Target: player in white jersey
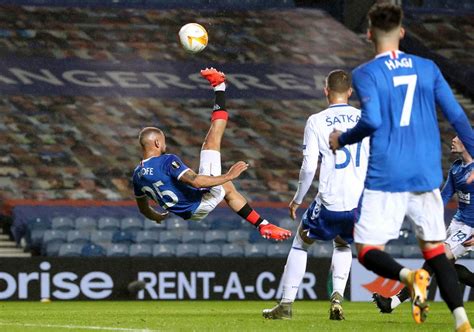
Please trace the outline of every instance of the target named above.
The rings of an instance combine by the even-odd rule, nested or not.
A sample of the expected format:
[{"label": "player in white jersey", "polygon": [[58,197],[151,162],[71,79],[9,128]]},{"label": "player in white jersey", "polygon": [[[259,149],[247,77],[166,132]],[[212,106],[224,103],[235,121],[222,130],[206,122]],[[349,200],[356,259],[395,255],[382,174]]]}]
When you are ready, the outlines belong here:
[{"label": "player in white jersey", "polygon": [[341,321],[344,317],[341,304],[351,265],[352,259],[350,244],[353,240],[353,228],[356,217],[356,210],[362,190],[367,169],[369,145],[368,139],[353,145],[349,145],[338,151],[335,156],[329,146],[328,135],[335,129],[344,131],[355,126],[360,117],[360,110],[347,104],[352,91],[350,79],[347,73],[342,70],[334,70],[327,76],[324,90],[329,106],[326,110],[310,116],[305,127],[303,147],[303,161],[300,172],[298,189],[289,206],[291,219],[296,219],[296,212],[311,185],[318,166],[318,160],[321,160],[318,193],[309,208],[304,213],[290,251],[282,278],[283,292],[281,302],[273,308],[263,310],[263,317],[271,319],[290,319],[292,315],[291,308],[306,269],[308,248],[317,240],[328,241],[332,240],[334,245],[331,270],[332,270],[333,292],[331,296],[330,319]]}]

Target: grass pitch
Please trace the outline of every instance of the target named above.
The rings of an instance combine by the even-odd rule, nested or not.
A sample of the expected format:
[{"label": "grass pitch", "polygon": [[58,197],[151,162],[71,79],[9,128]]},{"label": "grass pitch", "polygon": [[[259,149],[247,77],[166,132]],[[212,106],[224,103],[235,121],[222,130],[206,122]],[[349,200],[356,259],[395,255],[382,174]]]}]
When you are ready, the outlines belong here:
[{"label": "grass pitch", "polygon": [[[151,331],[204,331],[208,330],[223,331],[365,331],[383,332],[394,331],[454,331],[454,327],[450,312],[444,303],[430,303],[430,310],[427,321],[423,324],[417,326],[412,319],[409,304],[404,304],[391,314],[379,314],[373,303],[358,303],[344,302],[346,321],[329,321],[328,316],[328,301],[301,301],[294,304],[293,321],[274,321],[262,319],[261,310],[273,306],[275,302],[261,301],[179,301],[174,302],[152,301],[142,302],[138,301],[122,302],[57,302],[50,303],[30,302],[0,302],[0,331],[122,331],[126,332]],[[468,313],[474,309],[474,302],[465,304]]]}]

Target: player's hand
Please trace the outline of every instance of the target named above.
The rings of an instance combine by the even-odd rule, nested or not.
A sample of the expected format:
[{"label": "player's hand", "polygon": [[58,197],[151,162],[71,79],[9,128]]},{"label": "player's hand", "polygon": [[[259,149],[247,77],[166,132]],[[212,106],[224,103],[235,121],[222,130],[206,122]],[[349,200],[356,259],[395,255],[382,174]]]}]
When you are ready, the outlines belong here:
[{"label": "player's hand", "polygon": [[229,179],[230,180],[232,180],[240,176],[241,173],[248,169],[249,166],[250,165],[243,161],[238,161],[240,162],[235,163],[229,170],[226,175]]},{"label": "player's hand", "polygon": [[161,222],[167,218],[169,216],[169,212],[167,211],[162,213],[156,212],[155,218],[153,219],[156,223],[161,224]]},{"label": "player's hand", "polygon": [[467,184],[472,184],[470,183],[474,182],[474,171],[471,171],[471,172],[468,178],[467,179]]},{"label": "player's hand", "polygon": [[471,234],[471,237],[470,237],[465,241],[461,244],[465,247],[467,247],[474,246],[474,238]]},{"label": "player's hand", "polygon": [[296,212],[300,205],[300,204],[294,202],[294,200],[292,200],[289,205],[289,210],[290,216],[294,221],[296,218]]},{"label": "player's hand", "polygon": [[339,138],[342,133],[342,131],[338,130],[336,130],[335,127],[329,136],[329,146],[333,153],[336,153],[336,149],[337,150],[341,147],[339,143]]}]

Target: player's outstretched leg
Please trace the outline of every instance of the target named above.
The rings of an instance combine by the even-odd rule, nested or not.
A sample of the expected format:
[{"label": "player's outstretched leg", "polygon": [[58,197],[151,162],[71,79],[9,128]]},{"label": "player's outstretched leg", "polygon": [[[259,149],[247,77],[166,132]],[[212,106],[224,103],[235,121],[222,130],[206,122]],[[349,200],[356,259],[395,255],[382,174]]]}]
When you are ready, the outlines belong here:
[{"label": "player's outstretched leg", "polygon": [[255,210],[251,208],[246,199],[239,193],[231,182],[228,182],[223,185],[225,192],[224,198],[229,207],[240,216],[256,227],[261,235],[265,238],[280,241],[285,240],[292,236],[291,231],[279,227],[270,223],[259,215]]},{"label": "player's outstretched leg", "polygon": [[299,286],[305,274],[307,262],[307,251],[314,241],[306,236],[301,225],[300,225],[296,234],[290,251],[287,260],[281,280],[282,288],[282,299],[277,305],[272,308],[263,310],[262,313],[263,317],[269,319],[292,319],[292,303],[295,301]]},{"label": "player's outstretched leg", "polygon": [[211,67],[201,70],[201,75],[209,81],[215,92],[215,102],[211,119],[211,125],[202,146],[202,150],[211,150],[220,151],[221,143],[224,132],[227,124],[228,116],[225,103],[225,92],[226,86],[224,73],[217,70]]}]

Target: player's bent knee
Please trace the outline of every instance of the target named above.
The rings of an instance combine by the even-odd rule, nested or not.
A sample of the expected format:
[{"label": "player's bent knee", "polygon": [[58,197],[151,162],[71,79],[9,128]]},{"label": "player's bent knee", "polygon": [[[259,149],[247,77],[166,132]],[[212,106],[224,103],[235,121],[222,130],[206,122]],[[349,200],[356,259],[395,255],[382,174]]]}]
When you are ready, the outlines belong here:
[{"label": "player's bent knee", "polygon": [[306,234],[300,224],[293,241],[293,247],[295,247],[299,249],[308,250],[310,246],[314,243],[314,240],[310,239]]}]

